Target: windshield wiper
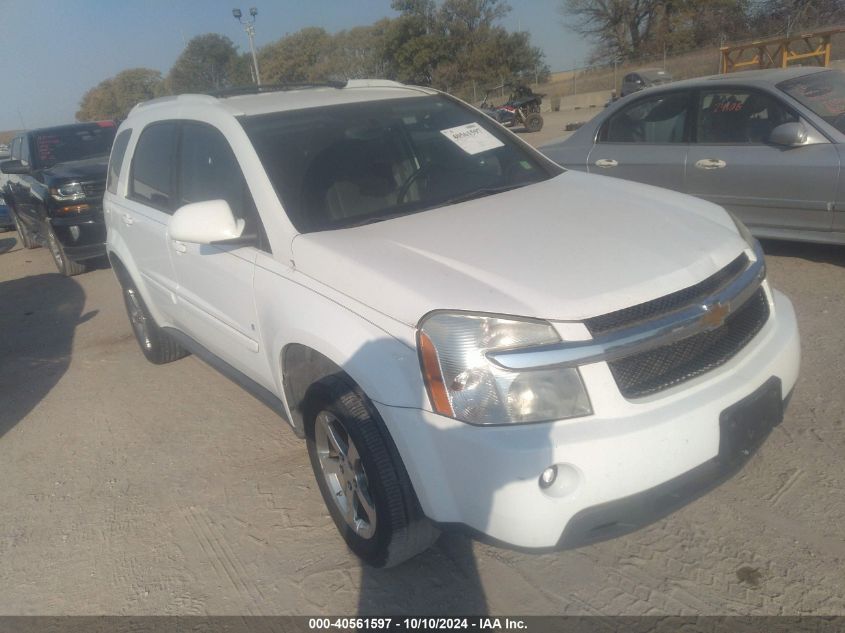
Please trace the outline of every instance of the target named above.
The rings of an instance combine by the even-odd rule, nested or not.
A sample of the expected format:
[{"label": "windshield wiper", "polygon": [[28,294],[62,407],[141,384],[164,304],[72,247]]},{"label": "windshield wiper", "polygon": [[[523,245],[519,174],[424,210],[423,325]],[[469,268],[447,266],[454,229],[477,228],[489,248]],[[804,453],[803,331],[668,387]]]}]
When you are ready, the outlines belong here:
[{"label": "windshield wiper", "polygon": [[532,183],[521,183],[514,185],[507,185],[495,187],[484,187],[473,190],[448,199],[442,202],[439,206],[454,204],[492,195],[519,188]]}]

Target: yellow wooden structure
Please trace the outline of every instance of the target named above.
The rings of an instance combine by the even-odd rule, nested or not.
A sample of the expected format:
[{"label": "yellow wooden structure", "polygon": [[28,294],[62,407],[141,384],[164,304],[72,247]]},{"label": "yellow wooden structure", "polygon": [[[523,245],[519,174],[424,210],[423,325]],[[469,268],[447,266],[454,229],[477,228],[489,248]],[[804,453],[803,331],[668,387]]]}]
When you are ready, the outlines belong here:
[{"label": "yellow wooden structure", "polygon": [[829,65],[831,54],[831,37],[836,34],[845,32],[845,25],[839,27],[814,31],[793,36],[765,39],[742,44],[721,47],[721,72],[726,73],[743,70],[770,68],[784,68],[794,63],[808,61],[813,64],[825,67]]}]

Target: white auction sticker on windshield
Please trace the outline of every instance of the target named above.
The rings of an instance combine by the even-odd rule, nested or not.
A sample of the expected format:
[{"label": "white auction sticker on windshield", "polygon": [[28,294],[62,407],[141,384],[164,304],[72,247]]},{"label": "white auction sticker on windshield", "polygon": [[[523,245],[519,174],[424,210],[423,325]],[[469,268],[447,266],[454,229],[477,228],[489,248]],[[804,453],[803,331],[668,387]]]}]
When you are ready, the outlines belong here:
[{"label": "white auction sticker on windshield", "polygon": [[475,122],[442,130],[441,133],[452,141],[468,154],[473,155],[492,149],[503,146],[505,144]]}]

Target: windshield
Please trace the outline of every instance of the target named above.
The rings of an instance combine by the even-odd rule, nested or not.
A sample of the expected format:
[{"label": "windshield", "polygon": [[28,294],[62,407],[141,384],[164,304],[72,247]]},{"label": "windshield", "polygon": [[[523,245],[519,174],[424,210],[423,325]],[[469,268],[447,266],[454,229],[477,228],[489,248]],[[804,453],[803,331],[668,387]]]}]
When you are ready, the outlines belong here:
[{"label": "windshield", "polygon": [[426,96],[337,105],[241,118],[241,123],[248,134],[293,224],[301,233],[349,227],[434,208],[545,180],[561,172],[512,140],[495,122],[452,100],[441,96]]},{"label": "windshield", "polygon": [[834,127],[840,132],[845,133],[845,73],[838,71],[826,71],[806,75],[777,84],[779,88],[794,98]]},{"label": "windshield", "polygon": [[108,157],[114,139],[116,128],[111,121],[87,125],[48,129],[36,134],[34,140],[35,161],[38,168],[48,168],[60,163],[75,161],[99,157]]}]

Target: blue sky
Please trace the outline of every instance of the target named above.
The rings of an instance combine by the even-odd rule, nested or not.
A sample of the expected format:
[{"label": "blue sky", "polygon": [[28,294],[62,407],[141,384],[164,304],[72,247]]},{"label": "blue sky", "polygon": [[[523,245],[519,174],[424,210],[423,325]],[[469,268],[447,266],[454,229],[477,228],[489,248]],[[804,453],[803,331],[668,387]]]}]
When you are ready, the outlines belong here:
[{"label": "blue sky", "polygon": [[[383,17],[396,16],[386,0],[0,0],[0,37],[3,53],[0,57],[0,96],[0,130],[28,128],[72,122],[82,95],[97,83],[127,68],[146,67],[166,72],[181,51],[186,41],[198,34],[215,32],[229,36],[242,51],[248,49],[246,35],[230,13],[238,5],[246,14],[249,6],[257,6],[256,43],[259,47],[307,26],[320,26],[331,32],[354,26],[369,24]],[[545,51],[547,64],[555,71],[581,64],[587,53],[588,44],[561,25],[557,8],[559,0],[509,0],[512,10],[502,24],[511,30],[523,29],[531,33],[532,43]]]}]

